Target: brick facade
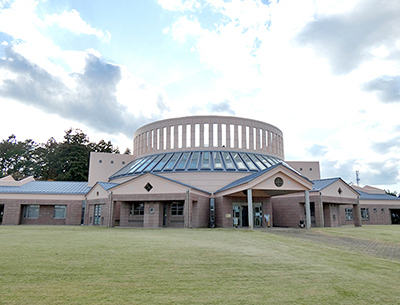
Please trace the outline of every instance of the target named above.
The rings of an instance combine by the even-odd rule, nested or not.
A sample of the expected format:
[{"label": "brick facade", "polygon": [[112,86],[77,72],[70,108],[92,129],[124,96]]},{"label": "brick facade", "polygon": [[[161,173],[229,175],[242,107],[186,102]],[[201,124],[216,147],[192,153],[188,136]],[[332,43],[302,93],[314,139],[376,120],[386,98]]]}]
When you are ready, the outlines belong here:
[{"label": "brick facade", "polygon": [[[82,200],[47,200],[39,199],[23,200],[9,199],[5,200],[0,200],[0,204],[4,205],[4,212],[2,224],[5,225],[31,224],[32,225],[81,225],[82,211]],[[24,207],[30,205],[39,205],[39,214],[37,218],[25,218],[23,214]],[[54,218],[54,207],[57,205],[66,206],[66,217],[61,219]]]}]

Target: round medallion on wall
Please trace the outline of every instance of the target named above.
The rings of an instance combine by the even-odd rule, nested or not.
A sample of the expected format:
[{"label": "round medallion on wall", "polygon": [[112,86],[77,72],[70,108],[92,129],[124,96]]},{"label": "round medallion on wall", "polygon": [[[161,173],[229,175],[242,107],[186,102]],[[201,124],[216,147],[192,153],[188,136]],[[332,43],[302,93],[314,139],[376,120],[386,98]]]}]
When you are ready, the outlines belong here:
[{"label": "round medallion on wall", "polygon": [[152,214],[154,214],[154,207],[150,207],[149,209],[149,213]]},{"label": "round medallion on wall", "polygon": [[282,178],[281,177],[277,177],[276,179],[275,177],[274,183],[277,187],[281,187],[282,186],[284,182]]}]

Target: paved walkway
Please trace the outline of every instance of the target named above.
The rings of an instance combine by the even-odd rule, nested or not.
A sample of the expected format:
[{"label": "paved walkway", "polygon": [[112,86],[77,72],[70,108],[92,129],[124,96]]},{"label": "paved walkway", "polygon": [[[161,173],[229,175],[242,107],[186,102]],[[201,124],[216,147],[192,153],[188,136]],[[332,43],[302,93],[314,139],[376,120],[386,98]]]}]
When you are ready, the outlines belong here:
[{"label": "paved walkway", "polygon": [[275,228],[266,230],[266,233],[303,239],[333,247],[355,252],[360,252],[369,255],[382,258],[400,261],[400,246],[392,243],[375,241],[339,236],[334,236],[327,234],[325,234],[311,230],[287,228]]}]

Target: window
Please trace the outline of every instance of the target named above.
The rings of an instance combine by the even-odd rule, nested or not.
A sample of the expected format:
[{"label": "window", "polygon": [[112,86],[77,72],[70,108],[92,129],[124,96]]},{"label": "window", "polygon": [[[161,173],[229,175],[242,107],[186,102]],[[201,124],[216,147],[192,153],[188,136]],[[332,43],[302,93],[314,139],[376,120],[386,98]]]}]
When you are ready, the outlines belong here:
[{"label": "window", "polygon": [[346,208],[345,211],[345,219],[348,220],[353,220],[353,209],[351,208]]},{"label": "window", "polygon": [[171,215],[175,216],[179,216],[183,215],[184,205],[183,203],[172,203],[171,206]]},{"label": "window", "polygon": [[370,221],[369,220],[369,209],[367,208],[361,208],[361,216],[362,220]]},{"label": "window", "polygon": [[39,205],[27,205],[29,206],[24,206],[24,218],[38,218],[39,214]]},{"label": "window", "polygon": [[101,206],[100,204],[96,204],[95,206],[94,204],[94,225],[100,225],[101,215]]},{"label": "window", "polygon": [[130,204],[130,216],[135,215],[144,215],[144,203],[140,203],[136,202]]},{"label": "window", "polygon": [[57,205],[55,206],[54,207],[54,218],[59,219],[65,219],[66,217],[66,205]]}]

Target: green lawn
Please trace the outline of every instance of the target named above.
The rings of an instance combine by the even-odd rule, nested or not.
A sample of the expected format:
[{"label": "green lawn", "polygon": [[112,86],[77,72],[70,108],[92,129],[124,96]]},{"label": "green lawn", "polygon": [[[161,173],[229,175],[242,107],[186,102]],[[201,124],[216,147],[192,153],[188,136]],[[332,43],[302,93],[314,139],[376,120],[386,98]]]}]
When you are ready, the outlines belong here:
[{"label": "green lawn", "polygon": [[387,242],[395,244],[400,245],[400,226],[396,225],[380,226],[369,225],[371,226],[363,226],[361,229],[354,226],[344,226],[336,228],[316,228],[312,231],[322,232],[320,233],[331,235],[347,237],[355,237],[363,240],[370,241],[368,240],[375,241]]},{"label": "green lawn", "polygon": [[[311,243],[307,241],[257,231],[220,229],[115,229],[92,227],[15,226],[0,226],[0,258],[0,304],[308,304],[400,304],[400,261],[386,260]],[[388,242],[399,243],[400,226],[377,227],[364,225],[362,228],[317,229],[327,234],[340,234],[340,229],[360,238],[381,238]]]}]

